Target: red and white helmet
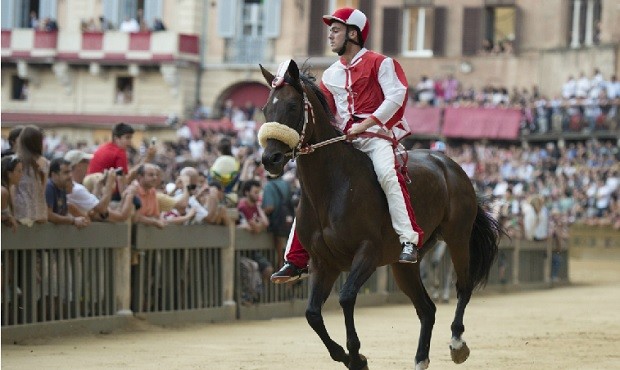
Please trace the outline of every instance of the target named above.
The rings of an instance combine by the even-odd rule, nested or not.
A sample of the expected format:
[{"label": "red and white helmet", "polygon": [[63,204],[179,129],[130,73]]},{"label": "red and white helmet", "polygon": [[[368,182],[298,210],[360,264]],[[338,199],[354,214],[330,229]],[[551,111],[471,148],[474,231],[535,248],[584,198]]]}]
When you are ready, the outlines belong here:
[{"label": "red and white helmet", "polygon": [[354,26],[358,27],[361,33],[362,42],[365,42],[369,33],[369,29],[370,27],[368,19],[364,13],[359,10],[351,8],[346,7],[338,9],[331,15],[324,15],[323,18],[324,23],[329,26],[335,21],[337,21],[349,26]]}]

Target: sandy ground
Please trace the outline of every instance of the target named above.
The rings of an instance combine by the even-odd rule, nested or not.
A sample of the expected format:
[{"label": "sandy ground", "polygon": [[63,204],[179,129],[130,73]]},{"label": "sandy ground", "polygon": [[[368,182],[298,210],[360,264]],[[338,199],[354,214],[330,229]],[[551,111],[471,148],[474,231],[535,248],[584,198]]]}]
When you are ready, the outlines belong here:
[{"label": "sandy ground", "polygon": [[[451,363],[448,347],[454,303],[439,305],[430,356],[430,369],[620,369],[620,261],[588,261],[572,260],[571,265],[572,285],[551,289],[508,294],[485,294],[474,296],[466,312],[464,337],[471,349],[471,355],[463,365]],[[345,369],[341,365],[333,362],[320,341],[302,317],[265,321],[196,325],[173,328],[162,328],[140,323],[131,331],[107,334],[41,339],[24,344],[2,346],[2,369],[237,369],[252,370]],[[419,328],[419,323],[411,305],[398,305],[378,308],[361,308],[356,311],[356,320],[364,354],[369,358],[369,369],[412,369]],[[344,343],[344,326],[340,312],[332,311],[325,314],[326,326],[336,341]]]}]

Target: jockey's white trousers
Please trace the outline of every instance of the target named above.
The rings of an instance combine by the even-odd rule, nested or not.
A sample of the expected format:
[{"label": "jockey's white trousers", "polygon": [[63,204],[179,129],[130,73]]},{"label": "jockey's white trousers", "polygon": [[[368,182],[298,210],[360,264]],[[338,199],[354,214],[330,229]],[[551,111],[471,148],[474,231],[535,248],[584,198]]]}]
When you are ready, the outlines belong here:
[{"label": "jockey's white trousers", "polygon": [[[372,138],[358,138],[352,141],[354,146],[369,156],[372,162],[379,182],[386,196],[393,227],[398,235],[401,243],[406,242],[411,242],[418,246],[419,238],[419,234],[412,228],[412,221],[409,216],[405,203],[403,192],[408,190],[401,188],[395,167],[396,161],[394,150],[390,141],[385,139],[370,137]],[[382,130],[379,126],[375,126],[367,130],[388,136],[392,136],[389,132]]]}]

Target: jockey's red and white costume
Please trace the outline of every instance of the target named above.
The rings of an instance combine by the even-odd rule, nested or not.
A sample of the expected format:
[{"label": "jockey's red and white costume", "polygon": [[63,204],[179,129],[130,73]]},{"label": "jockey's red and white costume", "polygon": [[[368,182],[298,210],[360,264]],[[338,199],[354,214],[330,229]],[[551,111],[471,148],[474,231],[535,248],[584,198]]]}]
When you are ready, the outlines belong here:
[{"label": "jockey's red and white costume", "polygon": [[[349,64],[343,56],[324,72],[320,86],[334,115],[339,118],[338,128],[345,133],[370,116],[377,123],[366,130],[400,140],[411,133],[408,125],[403,117],[404,111],[408,96],[407,91],[408,84],[404,73],[397,61],[362,47]],[[391,142],[385,139],[374,137],[361,137],[353,140],[353,145],[368,155],[371,159],[380,184],[386,195],[393,226],[399,237],[401,243],[410,242],[421,248],[424,234],[415,221],[415,216],[411,206],[404,178],[398,169],[398,165]],[[309,257],[296,236],[294,223],[286,248],[285,259],[300,268],[307,266]],[[352,18],[360,15],[364,17],[359,19],[363,36],[369,27],[365,16],[357,10],[346,12],[337,17],[339,11],[350,10],[346,8],[338,11],[331,16],[324,16],[324,22],[329,25],[334,21],[350,24]]]}]

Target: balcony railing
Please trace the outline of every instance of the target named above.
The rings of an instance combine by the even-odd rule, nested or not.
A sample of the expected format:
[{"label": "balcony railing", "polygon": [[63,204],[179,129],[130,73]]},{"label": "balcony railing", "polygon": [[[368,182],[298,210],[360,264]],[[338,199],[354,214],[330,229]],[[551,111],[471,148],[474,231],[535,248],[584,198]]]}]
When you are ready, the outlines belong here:
[{"label": "balcony railing", "polygon": [[199,38],[195,35],[181,34],[167,31],[161,32],[151,32],[129,33],[111,31],[105,32],[88,32],[80,33],[64,31],[56,32],[47,32],[28,29],[14,29],[10,30],[2,30],[1,53],[3,60],[26,60],[47,59],[72,62],[133,63],[155,63],[177,61],[199,62]]}]

